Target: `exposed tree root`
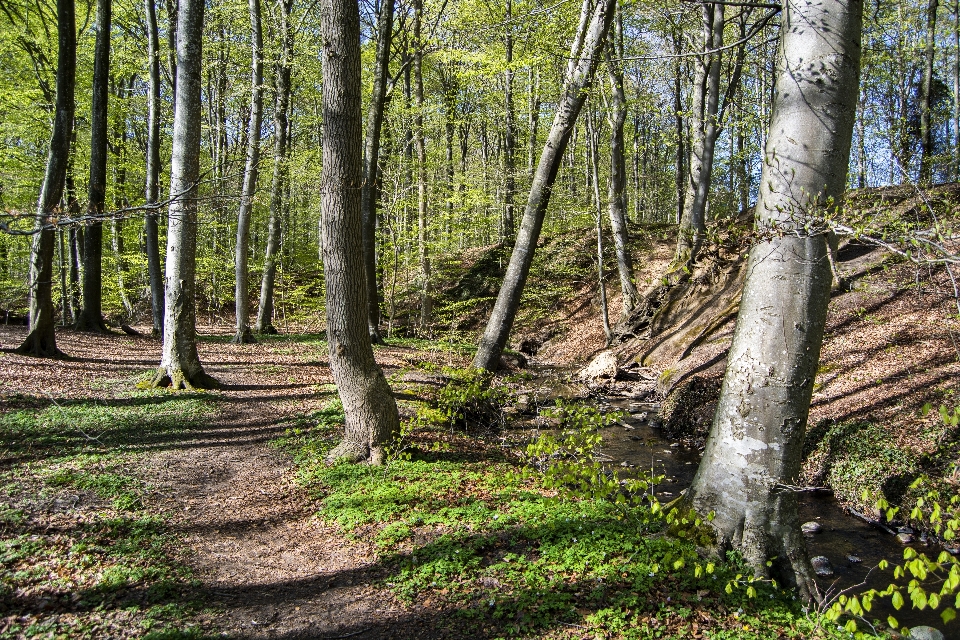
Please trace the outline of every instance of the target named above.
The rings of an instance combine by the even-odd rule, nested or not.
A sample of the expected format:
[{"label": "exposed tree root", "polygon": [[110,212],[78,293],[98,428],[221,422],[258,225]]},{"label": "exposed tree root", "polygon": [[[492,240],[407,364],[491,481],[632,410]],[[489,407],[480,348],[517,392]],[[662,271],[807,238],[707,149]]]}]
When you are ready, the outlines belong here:
[{"label": "exposed tree root", "polygon": [[351,463],[357,463],[369,460],[373,464],[378,464],[382,463],[382,452],[378,462],[374,463],[371,448],[365,444],[345,439],[327,454],[325,461],[328,464],[333,464],[339,461],[345,461]]},{"label": "exposed tree root", "polygon": [[102,317],[91,317],[87,314],[81,312],[74,325],[74,330],[91,333],[107,334],[112,333],[107,327]]},{"label": "exposed tree root", "polygon": [[245,326],[242,331],[238,331],[231,340],[230,342],[234,344],[256,344],[257,342],[249,326]]},{"label": "exposed tree root", "polygon": [[280,332],[271,324],[269,324],[263,327],[257,326],[254,331],[258,334],[267,335],[276,335]]},{"label": "exposed tree root", "polygon": [[162,366],[157,369],[153,378],[142,387],[147,388],[168,388],[172,390],[184,390],[191,391],[217,389],[221,386],[218,381],[201,370],[193,375],[188,375],[181,369],[174,369],[171,373],[166,367]]},{"label": "exposed tree root", "polygon": [[31,331],[22,344],[17,348],[16,353],[35,357],[59,359],[66,359],[68,356],[57,348],[55,339],[52,335],[48,336],[41,336],[39,331]]}]

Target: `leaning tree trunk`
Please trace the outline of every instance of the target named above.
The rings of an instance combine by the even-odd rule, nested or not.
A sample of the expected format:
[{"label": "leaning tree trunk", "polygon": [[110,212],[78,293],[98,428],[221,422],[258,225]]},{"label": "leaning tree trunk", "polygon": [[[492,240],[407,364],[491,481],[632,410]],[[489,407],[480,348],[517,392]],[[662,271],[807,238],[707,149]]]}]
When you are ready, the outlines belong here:
[{"label": "leaning tree trunk", "polygon": [[[148,52],[149,60],[148,125],[147,137],[145,198],[147,206],[154,205],[159,201],[160,143],[160,49],[156,13],[155,0],[145,0],[145,11],[147,19]],[[153,328],[153,336],[162,336],[164,320],[164,287],[159,242],[158,209],[148,209],[144,222],[144,240],[147,257],[147,266],[150,285]]]},{"label": "leaning tree trunk", "polygon": [[697,57],[693,96],[693,106],[690,117],[691,136],[688,169],[688,178],[681,217],[675,258],[667,272],[689,274],[690,266],[697,256],[705,235],[706,211],[711,181],[716,140],[719,134],[718,112],[719,102],[721,55],[719,50],[723,45],[724,4],[717,3],[702,5],[703,57]]},{"label": "leaning tree trunk", "polygon": [[105,205],[107,153],[107,130],[110,60],[111,0],[97,0],[96,39],[94,61],[93,93],[91,117],[90,167],[87,214],[95,220],[86,228],[85,236],[82,308],[74,327],[81,331],[107,332],[102,315],[102,271],[103,227],[101,219]]},{"label": "leaning tree trunk", "polygon": [[375,362],[366,326],[367,309],[361,248],[361,194],[355,187],[361,178],[361,147],[360,34],[358,4],[349,0],[323,0],[321,12],[323,85],[322,206],[323,252],[327,307],[327,330],[331,368],[345,411],[346,427],[344,440],[327,456],[330,461],[346,458],[352,461],[368,460],[372,464],[383,463],[384,448],[399,430],[398,408],[384,376]]},{"label": "leaning tree trunk", "polygon": [[57,348],[55,332],[55,313],[52,295],[52,266],[55,238],[55,231],[52,224],[63,194],[70,148],[75,106],[74,96],[76,71],[76,37],[74,0],[57,0],[58,50],[54,123],[46,169],[37,208],[36,231],[32,243],[29,278],[30,294],[29,333],[17,352],[40,357],[61,357],[65,355]]},{"label": "leaning tree trunk", "polygon": [[175,389],[216,388],[217,381],[205,373],[199,359],[196,338],[196,305],[195,298],[198,183],[200,175],[202,49],[204,0],[182,0],[178,10],[177,37],[177,88],[173,132],[167,243],[163,356],[151,386],[169,386]]},{"label": "leaning tree trunk", "polygon": [[279,61],[275,68],[275,87],[276,91],[274,115],[274,163],[271,190],[267,246],[266,246],[259,304],[255,332],[263,334],[274,334],[278,332],[273,324],[274,302],[274,291],[277,263],[281,247],[282,235],[281,227],[284,186],[287,179],[288,115],[291,87],[291,69],[293,50],[293,31],[290,25],[290,15],[292,8],[292,0],[281,0],[280,23],[280,32],[282,40],[282,48]]},{"label": "leaning tree trunk", "polygon": [[[536,172],[512,255],[496,302],[473,362],[474,367],[490,370],[496,370],[513,324],[532,261],[552,190],[573,126],[586,98],[586,89],[593,77],[614,12],[616,0],[598,0],[589,22],[582,20],[583,29],[576,35],[564,85],[564,90]],[[589,5],[590,0],[584,0],[585,13]]]},{"label": "leaning tree trunk", "polygon": [[361,206],[362,218],[362,246],[368,309],[368,333],[373,344],[383,344],[379,329],[380,321],[380,288],[378,284],[376,260],[376,226],[379,191],[379,169],[380,141],[385,109],[393,24],[394,0],[387,0],[382,3],[378,23],[378,36],[372,93],[367,113]]},{"label": "leaning tree trunk", "polygon": [[249,302],[248,298],[249,272],[248,266],[250,223],[252,212],[253,198],[257,187],[262,114],[263,48],[260,0],[249,0],[249,10],[251,26],[251,44],[252,54],[251,77],[251,103],[247,134],[247,152],[238,219],[235,254],[235,293],[236,333],[231,342],[241,344],[255,342],[249,323]]},{"label": "leaning tree trunk", "polygon": [[626,186],[625,144],[623,131],[627,113],[627,107],[622,68],[619,61],[623,56],[621,17],[618,13],[606,50],[606,64],[611,87],[610,116],[611,133],[610,140],[610,171],[608,179],[608,211],[616,254],[618,271],[622,296],[622,308],[621,319],[626,319],[634,308],[639,304],[640,296],[633,281],[633,266],[628,244]]},{"label": "leaning tree trunk", "polygon": [[859,0],[824,0],[818,3],[787,3],[784,8],[775,99],[769,128],[757,215],[762,241],[751,249],[737,324],[720,398],[703,459],[685,500],[700,513],[715,513],[712,523],[720,548],[737,548],[759,576],[776,575],[782,582],[798,586],[805,599],[815,595],[810,565],[799,529],[796,495],[791,488],[799,473],[806,422],[821,347],[831,283],[827,231],[815,222],[844,190],[858,90],[862,4]]}]

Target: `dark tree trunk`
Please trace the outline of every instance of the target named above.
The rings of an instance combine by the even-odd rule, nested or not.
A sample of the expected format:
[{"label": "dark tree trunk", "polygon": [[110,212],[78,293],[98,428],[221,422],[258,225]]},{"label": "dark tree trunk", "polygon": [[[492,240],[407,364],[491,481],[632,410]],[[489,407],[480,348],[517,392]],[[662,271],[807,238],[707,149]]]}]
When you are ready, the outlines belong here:
[{"label": "dark tree trunk", "polygon": [[322,205],[323,251],[327,306],[327,330],[331,368],[346,414],[345,439],[327,456],[330,461],[344,458],[378,464],[384,461],[384,448],[400,430],[397,406],[385,377],[375,361],[368,334],[366,296],[361,249],[361,194],[355,187],[362,178],[360,62],[360,34],[358,4],[349,0],[322,0],[321,16],[323,85]]},{"label": "dark tree trunk", "polygon": [[198,186],[200,175],[202,52],[204,0],[184,0],[179,7],[177,30],[177,89],[173,131],[170,188],[171,201],[168,216],[163,356],[151,386],[169,386],[174,389],[215,388],[218,382],[205,373],[199,359],[196,338],[196,303],[195,299]]},{"label": "dark tree trunk", "polygon": [[762,241],[751,250],[738,318],[718,407],[699,470],[685,498],[698,512],[716,514],[709,524],[714,528],[720,549],[732,547],[739,550],[758,576],[774,575],[783,583],[797,586],[807,600],[815,595],[811,569],[799,527],[796,496],[791,488],[799,473],[806,422],[821,346],[832,279],[828,257],[828,232],[815,221],[844,192],[858,89],[862,3],[858,0],[826,0],[808,4],[788,3],[784,5],[775,98],[767,140],[757,215]]},{"label": "dark tree trunk", "polygon": [[386,103],[386,90],[388,78],[393,26],[394,0],[387,0],[382,3],[378,20],[378,36],[372,93],[367,113],[366,126],[361,209],[362,213],[362,246],[368,307],[368,331],[373,344],[383,344],[379,329],[380,321],[380,289],[377,274],[376,247],[376,227],[379,190],[379,171],[380,141]]},{"label": "dark tree trunk", "polygon": [[[148,123],[147,141],[145,198],[148,205],[156,204],[159,200],[160,152],[160,52],[155,0],[145,0],[145,9],[147,20],[148,52],[149,60]],[[153,335],[158,337],[162,336],[164,321],[164,287],[159,244],[159,213],[157,209],[147,211],[144,222],[144,238],[147,257],[148,276],[150,285]]]},{"label": "dark tree trunk", "polygon": [[278,333],[272,322],[274,310],[274,290],[277,262],[281,246],[282,236],[281,224],[284,187],[287,179],[288,115],[291,87],[291,70],[293,50],[293,30],[290,24],[290,13],[292,9],[292,0],[281,0],[282,9],[279,16],[282,45],[280,59],[275,68],[275,86],[276,92],[274,114],[274,165],[272,177],[268,234],[257,319],[255,331],[262,334]]},{"label": "dark tree trunk", "polygon": [[[589,22],[581,20],[582,29],[576,35],[558,108],[540,159],[509,265],[495,305],[488,322],[473,363],[473,367],[496,370],[511,330],[530,268],[556,176],[574,124],[586,98],[585,90],[592,80],[614,14],[615,0],[601,0],[596,4]],[[584,13],[588,13],[589,0],[584,0]]]},{"label": "dark tree trunk", "polygon": [[921,185],[927,186],[931,184],[933,176],[933,139],[931,127],[931,90],[933,78],[935,50],[936,44],[936,28],[938,5],[938,0],[928,0],[926,38],[925,42],[923,74],[921,83],[920,110],[920,125],[921,147],[920,172],[919,181]]},{"label": "dark tree trunk", "polygon": [[248,264],[250,225],[253,201],[257,186],[260,150],[260,134],[262,118],[263,46],[260,0],[249,0],[252,60],[251,71],[251,103],[247,131],[247,140],[246,163],[242,187],[237,229],[235,255],[235,296],[236,332],[231,342],[236,343],[253,343],[255,340],[249,326],[249,273]]},{"label": "dark tree trunk", "polygon": [[29,329],[27,337],[18,349],[18,353],[41,357],[62,357],[63,353],[57,348],[55,332],[55,313],[52,295],[52,264],[54,251],[55,233],[52,223],[62,198],[70,149],[75,106],[74,99],[76,68],[76,42],[75,9],[74,0],[57,0],[58,57],[56,79],[57,86],[53,129],[45,174],[38,203],[35,227],[37,232],[34,236],[31,250],[29,282],[30,290]]},{"label": "dark tree trunk", "polygon": [[93,94],[91,116],[90,166],[87,214],[97,220],[88,225],[85,234],[82,307],[74,327],[81,331],[107,332],[102,315],[102,272],[103,226],[99,218],[103,216],[105,205],[107,156],[107,126],[110,64],[111,0],[97,0],[96,39],[94,61]]}]

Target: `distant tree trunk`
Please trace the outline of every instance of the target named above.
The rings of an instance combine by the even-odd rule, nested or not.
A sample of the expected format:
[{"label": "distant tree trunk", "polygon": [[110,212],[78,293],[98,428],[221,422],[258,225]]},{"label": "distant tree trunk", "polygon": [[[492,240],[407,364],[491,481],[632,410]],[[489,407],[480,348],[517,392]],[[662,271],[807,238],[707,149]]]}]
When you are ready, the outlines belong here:
[{"label": "distant tree trunk", "polygon": [[611,166],[608,181],[608,211],[617,259],[617,264],[622,296],[622,319],[627,318],[640,301],[640,296],[633,281],[633,270],[632,259],[629,251],[627,221],[625,144],[623,131],[627,113],[627,107],[622,68],[619,61],[623,56],[621,18],[618,12],[607,46],[606,65],[611,88],[610,113],[609,119],[611,128],[610,145]]},{"label": "distant tree trunk", "polygon": [[[145,201],[149,205],[159,203],[160,149],[160,52],[155,0],[145,0],[145,11],[147,19],[148,52],[149,62],[148,122],[146,161]],[[162,337],[164,322],[164,287],[159,242],[158,210],[152,209],[147,212],[144,221],[144,239],[147,257],[148,278],[150,283],[153,336]]]},{"label": "distant tree trunk", "polygon": [[428,216],[426,147],[423,115],[425,106],[424,97],[422,67],[424,44],[421,39],[423,5],[421,0],[414,0],[413,7],[414,13],[413,36],[415,49],[413,67],[416,108],[414,123],[414,141],[417,157],[418,183],[418,242],[420,267],[421,305],[420,322],[421,330],[427,331],[432,317],[431,266],[430,262]]},{"label": "distant tree trunk", "polygon": [[595,209],[594,213],[597,245],[596,257],[598,274],[598,292],[601,310],[602,324],[606,340],[605,347],[609,347],[613,337],[609,320],[609,313],[604,274],[604,251],[602,222],[603,210],[599,187],[599,157],[600,129],[595,126],[592,109],[588,109],[586,114],[585,121],[592,182],[594,191]]},{"label": "distant tree trunk", "polygon": [[721,52],[717,51],[723,45],[724,5],[711,3],[702,5],[703,52],[712,52],[695,58],[696,71],[693,87],[693,105],[690,117],[691,139],[688,167],[688,179],[678,235],[676,255],[668,271],[689,270],[702,244],[706,226],[706,212],[711,181],[715,144],[720,130],[718,121]]},{"label": "distant tree trunk", "polygon": [[64,230],[62,227],[57,230],[57,253],[59,265],[60,284],[61,294],[61,326],[66,326],[71,314],[70,310],[67,280],[66,248],[64,238]]},{"label": "distant tree trunk", "polygon": [[[124,217],[115,215],[111,220],[111,247],[114,255],[118,289],[119,296],[127,319],[132,319],[134,314],[133,307],[126,290],[126,277],[127,265],[123,235]],[[127,134],[126,123],[122,118],[119,122],[115,121],[113,134],[114,142],[111,149],[115,158],[115,173],[114,186],[116,195],[114,203],[115,209],[119,210],[126,207],[128,203],[124,193],[126,180],[126,154]],[[131,76],[128,87],[122,80],[115,87],[116,94],[119,99],[131,93],[136,77]],[[119,110],[121,118],[123,112]]]},{"label": "distant tree trunk", "polygon": [[954,145],[953,152],[954,170],[953,174],[955,180],[960,179],[960,0],[954,0],[953,9],[954,18],[953,33],[954,54],[953,77],[953,115]]},{"label": "distant tree trunk", "polygon": [[37,232],[34,236],[31,249],[29,280],[30,299],[28,335],[18,349],[18,353],[40,357],[63,357],[63,353],[57,348],[55,332],[55,312],[52,295],[52,265],[56,232],[52,224],[62,197],[70,149],[75,106],[74,97],[76,69],[76,33],[74,0],[57,0],[57,22],[58,44],[54,125],[43,184],[41,188],[35,225]]},{"label": "distant tree trunk", "polygon": [[167,43],[168,47],[167,51],[168,65],[170,75],[172,99],[175,105],[177,84],[177,36],[178,10],[179,0],[165,0],[165,9],[167,16]]},{"label": "distant tree trunk", "polygon": [[323,251],[327,306],[327,330],[331,370],[344,406],[346,421],[344,440],[327,455],[330,462],[345,458],[353,462],[367,460],[371,465],[384,462],[384,448],[399,431],[398,409],[386,379],[375,361],[368,334],[366,295],[361,248],[361,194],[355,187],[362,178],[360,33],[358,3],[348,0],[322,0],[321,12],[323,91],[322,199]]},{"label": "distant tree trunk", "polygon": [[290,24],[290,13],[292,9],[292,0],[281,0],[280,25],[282,48],[280,60],[275,70],[276,95],[274,113],[274,160],[268,228],[268,234],[257,319],[255,331],[262,334],[278,333],[272,322],[274,307],[273,302],[277,260],[281,245],[282,233],[281,227],[284,186],[287,179],[288,113],[291,88],[291,70],[293,50],[293,31]]},{"label": "distant tree trunk", "polygon": [[198,183],[200,175],[202,52],[204,0],[183,0],[178,11],[177,36],[177,89],[173,131],[167,243],[163,357],[150,386],[169,386],[174,389],[214,388],[218,386],[217,381],[205,373],[199,359],[196,338],[196,303],[195,299]]},{"label": "distant tree trunk", "polygon": [[933,174],[933,139],[931,127],[931,90],[933,78],[936,40],[936,26],[938,6],[938,0],[928,0],[926,37],[924,53],[924,61],[920,101],[920,121],[921,155],[919,181],[921,185],[927,186],[931,185]]},{"label": "distant tree trunk", "polygon": [[684,499],[699,512],[716,514],[709,524],[715,531],[720,549],[732,547],[740,551],[757,576],[775,575],[781,583],[797,586],[806,600],[815,595],[812,573],[799,527],[796,496],[792,488],[799,473],[806,422],[821,346],[832,279],[828,257],[828,233],[823,229],[808,229],[805,222],[824,215],[823,209],[844,192],[858,90],[862,4],[860,0],[827,0],[817,3],[785,3],[783,12],[776,87],[757,209],[758,224],[762,239],[750,252],[740,309],[719,403],[699,470]]},{"label": "distant tree trunk", "polygon": [[[473,362],[474,367],[490,370],[496,370],[513,324],[532,261],[555,179],[574,124],[586,98],[585,90],[592,80],[616,6],[616,0],[600,0],[595,5],[588,25],[586,20],[581,20],[582,29],[576,35],[557,112],[549,133],[533,182],[517,239],[498,297]],[[584,0],[584,12],[589,13],[590,0]]]},{"label": "distant tree trunk", "polygon": [[528,178],[532,179],[535,169],[536,155],[540,117],[541,100],[540,95],[540,74],[539,69],[531,66],[528,71],[529,99],[529,105],[528,124],[527,169]]},{"label": "distant tree trunk", "polygon": [[366,120],[363,178],[361,193],[362,231],[362,245],[365,282],[367,291],[368,314],[368,330],[371,342],[375,344],[384,343],[379,331],[380,319],[380,289],[377,275],[376,242],[377,212],[379,192],[379,173],[380,141],[385,109],[393,26],[394,0],[385,0],[381,5],[378,21],[378,35],[372,92]]},{"label": "distant tree trunk", "polygon": [[[81,307],[80,290],[81,292],[82,256],[83,235],[81,226],[70,225],[68,232],[69,280],[69,304],[71,323],[75,322]],[[72,127],[69,157],[67,163],[65,181],[65,192],[63,198],[66,202],[67,212],[70,217],[77,217],[80,212],[80,204],[76,194],[76,189],[73,177],[73,167],[75,159],[76,129]]]},{"label": "distant tree trunk", "polygon": [[74,327],[81,331],[107,332],[102,313],[102,271],[103,225],[99,218],[104,214],[105,202],[107,153],[107,130],[110,60],[111,14],[111,0],[97,0],[96,40],[94,58],[93,96],[91,114],[90,167],[87,214],[98,219],[87,226],[85,234],[82,307]]},{"label": "distant tree trunk", "polygon": [[260,155],[260,135],[263,105],[263,45],[260,0],[249,0],[249,11],[251,27],[251,48],[252,52],[251,73],[251,103],[247,131],[247,152],[238,219],[235,253],[235,297],[236,331],[231,342],[241,344],[255,342],[249,323],[249,271],[248,267],[250,222],[252,214],[253,202],[257,186]]},{"label": "distant tree trunk", "polygon": [[506,68],[504,72],[504,101],[505,121],[504,144],[504,202],[503,225],[503,242],[508,246],[512,241],[515,233],[514,206],[516,187],[516,129],[513,94],[514,71],[513,66],[513,50],[514,46],[513,27],[512,0],[505,0],[505,32],[504,39]]},{"label": "distant tree trunk", "polygon": [[685,206],[685,182],[687,153],[686,148],[686,129],[684,115],[682,90],[683,68],[682,58],[678,57],[682,54],[682,35],[677,27],[673,32],[674,52],[676,56],[674,66],[673,100],[675,133],[677,141],[675,161],[675,186],[677,199],[676,222],[681,220]]}]

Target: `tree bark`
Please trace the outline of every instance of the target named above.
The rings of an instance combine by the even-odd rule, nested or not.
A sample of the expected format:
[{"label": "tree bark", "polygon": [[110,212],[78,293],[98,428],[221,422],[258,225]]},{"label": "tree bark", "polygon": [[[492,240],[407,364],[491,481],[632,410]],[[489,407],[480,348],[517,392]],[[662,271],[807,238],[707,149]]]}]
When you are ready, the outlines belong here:
[{"label": "tree bark", "polygon": [[590,162],[590,172],[592,179],[595,203],[595,209],[594,214],[597,245],[596,257],[598,274],[598,292],[601,311],[602,325],[606,339],[604,347],[609,347],[612,342],[613,336],[609,319],[609,313],[604,274],[604,251],[602,222],[603,210],[599,186],[599,147],[601,134],[599,128],[595,125],[592,110],[588,108],[585,119],[585,127],[587,134],[587,143]]},{"label": "tree bark", "polygon": [[815,595],[812,573],[800,532],[795,493],[787,485],[794,485],[799,472],[805,429],[822,340],[831,284],[827,230],[805,224],[816,219],[844,192],[858,90],[862,4],[859,0],[827,0],[817,3],[787,3],[784,8],[776,90],[766,147],[757,216],[762,240],[751,249],[737,323],[719,403],[699,470],[684,499],[699,512],[716,514],[710,524],[715,530],[719,548],[737,548],[758,576],[775,575],[781,582],[797,586],[805,599]]},{"label": "tree bark", "polygon": [[415,49],[413,64],[414,88],[416,107],[414,122],[414,142],[417,158],[418,188],[418,239],[421,297],[420,326],[422,331],[427,331],[432,320],[431,266],[429,245],[428,192],[427,184],[426,147],[423,116],[425,107],[422,68],[424,46],[421,37],[423,6],[422,0],[414,0],[413,7],[414,13],[413,36]]},{"label": "tree bark", "polygon": [[[586,98],[585,90],[592,80],[614,12],[616,0],[598,0],[588,24],[582,19],[583,30],[576,35],[565,80],[563,93],[558,101],[558,108],[539,162],[512,255],[496,302],[473,362],[474,367],[493,371],[497,368],[512,327],[530,268],[556,176],[574,124]],[[584,0],[584,11],[588,13],[589,0]]]},{"label": "tree bark", "polygon": [[360,33],[358,4],[349,0],[323,0],[321,9],[323,93],[322,198],[323,251],[327,306],[327,330],[331,368],[345,411],[346,423],[344,440],[327,457],[331,462],[344,458],[378,464],[384,462],[384,448],[400,430],[397,406],[383,373],[375,362],[367,330],[367,309],[361,243],[361,194],[357,188],[362,178],[360,62]]},{"label": "tree bark", "polygon": [[244,174],[238,218],[235,253],[235,300],[236,332],[232,340],[233,343],[243,344],[256,342],[249,325],[249,271],[248,266],[250,223],[252,215],[253,200],[257,187],[260,156],[260,135],[263,106],[263,45],[260,0],[249,0],[249,10],[251,29],[251,103],[247,131],[246,164]]},{"label": "tree bark", "polygon": [[94,61],[93,92],[91,119],[90,165],[87,214],[96,220],[88,225],[85,234],[82,307],[75,324],[77,330],[101,333],[107,331],[102,314],[102,274],[103,224],[98,218],[103,215],[105,206],[107,153],[107,126],[110,64],[111,0],[97,0],[96,39]]},{"label": "tree bark", "polygon": [[150,386],[169,386],[174,389],[216,388],[217,381],[205,373],[199,359],[196,340],[196,304],[195,297],[198,185],[200,174],[202,50],[204,0],[183,0],[179,7],[177,29],[177,89],[173,131],[166,265],[163,358]]},{"label": "tree bark", "polygon": [[505,28],[504,43],[505,47],[504,98],[505,124],[504,139],[504,188],[503,241],[508,247],[515,235],[514,206],[516,187],[516,141],[517,137],[513,93],[514,76],[513,63],[513,52],[514,46],[512,0],[505,0]]},{"label": "tree bark", "polygon": [[610,172],[608,178],[608,212],[617,260],[618,271],[622,296],[622,308],[621,319],[626,319],[641,300],[633,280],[633,266],[628,244],[626,174],[624,131],[627,109],[623,73],[618,60],[623,57],[621,17],[618,12],[607,46],[606,64],[611,90],[611,99],[609,104],[611,133],[610,140]]},{"label": "tree bark", "polygon": [[[159,202],[160,150],[160,53],[159,37],[156,13],[155,0],[145,0],[145,10],[147,21],[148,53],[149,61],[148,130],[147,134],[145,199],[148,206]],[[159,213],[156,208],[147,211],[144,221],[144,238],[151,295],[152,327],[153,336],[162,337],[164,319],[164,287],[159,244]]]},{"label": "tree bark", "polygon": [[381,5],[378,21],[378,35],[372,92],[366,122],[361,210],[362,214],[362,246],[368,307],[368,331],[372,344],[383,344],[379,329],[380,321],[380,289],[377,276],[376,243],[377,212],[379,192],[378,170],[380,161],[381,134],[385,111],[393,26],[394,0],[385,0]]},{"label": "tree bark", "polygon": [[64,357],[63,353],[57,348],[55,332],[55,313],[52,295],[52,266],[55,238],[52,220],[56,215],[63,193],[70,148],[75,106],[74,98],[76,70],[76,33],[74,0],[57,0],[58,51],[54,124],[44,179],[39,199],[30,259],[29,285],[30,291],[29,326],[28,335],[18,349],[18,353],[40,357]]},{"label": "tree bark", "polygon": [[274,310],[274,288],[278,255],[281,247],[282,235],[281,227],[284,186],[287,179],[288,115],[291,87],[291,70],[293,50],[293,31],[290,24],[290,15],[292,8],[292,0],[281,0],[282,9],[280,13],[280,32],[282,40],[282,47],[280,59],[275,69],[275,85],[276,92],[274,114],[274,163],[272,180],[267,244],[265,254],[257,319],[255,331],[262,334],[278,333],[272,322]]},{"label": "tree bark", "polygon": [[924,65],[921,85],[920,108],[920,123],[921,153],[919,183],[925,187],[931,184],[933,176],[933,140],[931,126],[931,91],[933,76],[936,39],[936,26],[938,6],[938,0],[928,0],[926,36],[924,54]]}]

